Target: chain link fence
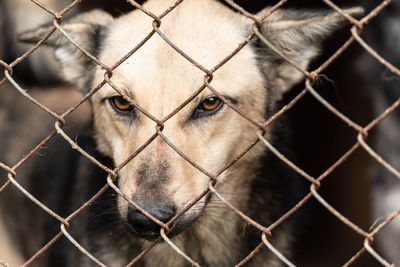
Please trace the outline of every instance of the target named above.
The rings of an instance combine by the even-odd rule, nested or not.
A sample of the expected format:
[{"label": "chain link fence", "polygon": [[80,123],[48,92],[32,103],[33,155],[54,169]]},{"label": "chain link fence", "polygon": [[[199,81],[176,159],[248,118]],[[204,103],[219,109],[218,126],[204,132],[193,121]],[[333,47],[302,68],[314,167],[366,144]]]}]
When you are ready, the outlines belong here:
[{"label": "chain link fence", "polygon": [[[377,153],[367,141],[370,132],[382,121],[399,107],[400,99],[388,106],[385,111],[365,125],[360,125],[351,119],[324,98],[315,88],[315,84],[322,76],[323,71],[339,57],[354,43],[358,43],[369,55],[395,75],[400,78],[400,70],[384,58],[367,43],[361,35],[365,27],[385,8],[390,8],[391,1],[387,0],[377,3],[374,9],[360,19],[353,18],[330,0],[321,0],[328,6],[347,20],[351,25],[350,31],[351,35],[323,64],[310,71],[303,68],[289,59],[278,49],[271,47],[284,60],[293,66],[305,76],[304,89],[294,97],[267,121],[258,121],[239,109],[210,85],[214,73],[253,40],[257,38],[267,46],[272,46],[260,32],[260,26],[265,19],[278,9],[283,8],[288,0],[280,1],[270,8],[263,18],[256,17],[234,2],[229,0],[224,2],[254,22],[251,33],[237,47],[234,51],[211,69],[204,67],[178,47],[160,28],[165,17],[185,0],[179,0],[159,16],[147,10],[140,4],[132,0],[127,0],[133,7],[138,9],[152,19],[152,31],[127,54],[112,66],[106,65],[75,42],[63,29],[62,22],[65,16],[75,7],[80,5],[80,0],[74,1],[59,12],[52,10],[37,0],[30,1],[53,16],[53,25],[46,35],[30,49],[10,63],[0,60],[0,64],[4,71],[4,76],[0,82],[0,95],[2,95],[1,89],[7,83],[11,84],[20,94],[53,118],[54,130],[13,166],[0,162],[0,168],[7,172],[7,180],[0,186],[0,195],[10,187],[14,187],[60,223],[60,231],[34,255],[24,263],[25,267],[33,263],[62,237],[66,238],[91,260],[101,266],[106,266],[72,236],[68,230],[77,216],[107,190],[111,188],[117,194],[122,196],[132,205],[137,208],[161,227],[160,236],[138,255],[133,255],[125,266],[133,266],[160,242],[164,242],[189,263],[194,266],[201,266],[196,261],[188,256],[170,240],[167,234],[172,223],[210,192],[248,223],[260,231],[260,241],[253,251],[239,262],[235,266],[243,266],[258,253],[266,253],[260,250],[266,247],[287,266],[296,266],[296,262],[292,262],[285,256],[285,252],[277,250],[270,242],[270,236],[274,233],[274,229],[283,223],[312,199],[316,200],[342,223],[347,226],[365,241],[359,244],[360,249],[342,266],[349,266],[357,261],[364,254],[368,253],[384,266],[395,266],[390,261],[379,254],[374,247],[375,236],[400,214],[400,203],[397,210],[393,211],[371,229],[364,229],[352,221],[327,201],[320,192],[328,176],[333,172],[358,150],[364,150],[378,163],[393,174],[393,179],[400,179],[400,172]],[[204,73],[204,82],[195,93],[163,119],[156,118],[131,99],[130,103],[145,116],[155,122],[157,126],[152,136],[122,164],[111,169],[79,146],[75,139],[67,134],[63,128],[67,126],[66,120],[95,93],[107,83],[119,94],[123,95],[123,91],[111,81],[115,69],[130,57],[155,35],[158,35],[172,48],[195,67]],[[228,106],[257,127],[259,132],[254,133],[257,138],[231,162],[215,173],[203,168],[177,148],[163,133],[165,123],[169,120],[206,88],[210,90]],[[121,191],[114,183],[120,170],[131,161],[158,136],[171,148],[195,168],[209,177],[209,186],[201,195],[195,196],[190,204],[166,223],[161,222],[141,208]],[[246,215],[246,210],[240,210],[221,196],[216,188],[218,176],[228,169],[260,142],[272,153],[309,183],[309,192],[295,205],[271,225],[261,225]],[[318,176],[313,176],[290,160],[287,156],[272,145],[264,136],[270,125],[307,95],[311,95],[335,116],[346,124],[356,135],[352,146],[329,167]],[[14,77],[14,68],[29,57],[57,30],[88,58],[104,70],[104,80],[63,113],[57,113],[33,97]],[[63,138],[76,150],[106,173],[104,187],[78,208],[67,216],[61,216],[40,201],[20,184],[18,177],[18,169],[43,148],[52,139],[57,135]],[[6,259],[0,259],[0,265],[8,266]]]}]

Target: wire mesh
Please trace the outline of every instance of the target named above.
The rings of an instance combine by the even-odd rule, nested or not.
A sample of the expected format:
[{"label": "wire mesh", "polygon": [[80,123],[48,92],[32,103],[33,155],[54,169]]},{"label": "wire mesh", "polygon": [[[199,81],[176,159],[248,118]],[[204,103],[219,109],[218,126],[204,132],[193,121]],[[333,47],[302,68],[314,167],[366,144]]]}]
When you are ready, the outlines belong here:
[{"label": "wire mesh", "polygon": [[[366,142],[369,132],[400,106],[400,99],[395,102],[376,118],[364,126],[355,122],[337,109],[315,90],[314,86],[324,70],[347,50],[352,43],[358,43],[377,61],[400,78],[400,70],[377,53],[361,36],[363,30],[385,7],[390,6],[391,0],[384,0],[360,20],[349,15],[342,9],[329,0],[323,0],[325,4],[345,18],[352,25],[350,31],[351,37],[325,62],[310,72],[293,62],[289,62],[305,75],[304,89],[279,111],[266,121],[258,121],[235,106],[215,89],[210,84],[216,71],[230,60],[256,37],[267,46],[272,48],[283,60],[290,61],[260,33],[260,25],[276,10],[280,9],[287,1],[278,1],[263,18],[258,18],[230,0],[225,0],[230,7],[253,21],[252,31],[230,54],[210,69],[203,66],[180,49],[161,29],[164,18],[185,0],[178,1],[158,16],[145,9],[137,1],[127,0],[130,4],[152,19],[152,29],[144,39],[122,58],[112,66],[108,66],[75,42],[63,28],[62,23],[65,15],[73,8],[79,6],[81,0],[76,0],[59,12],[53,11],[37,0],[30,1],[53,16],[53,25],[45,36],[30,49],[9,64],[0,59],[0,64],[4,70],[4,77],[0,82],[0,86],[8,82],[23,96],[54,119],[54,130],[16,164],[12,167],[0,162],[0,168],[7,172],[8,179],[0,188],[0,194],[10,186],[14,186],[23,194],[60,223],[60,232],[25,262],[24,267],[33,263],[61,237],[65,237],[91,260],[100,266],[106,266],[71,235],[68,230],[74,219],[78,215],[109,188],[122,197],[161,227],[160,236],[138,255],[133,255],[126,266],[131,266],[136,263],[158,243],[163,240],[179,255],[194,267],[201,265],[184,253],[168,236],[169,226],[210,192],[216,196],[245,221],[260,231],[260,243],[253,251],[239,262],[236,266],[242,266],[258,253],[266,253],[259,250],[265,246],[286,265],[292,266],[296,264],[285,257],[285,253],[275,249],[268,239],[277,227],[312,199],[316,200],[340,221],[365,240],[360,245],[360,250],[343,265],[348,266],[358,260],[362,254],[368,253],[384,266],[395,266],[384,258],[373,248],[375,235],[400,214],[400,208],[389,215],[380,223],[370,230],[363,229],[344,215],[327,201],[319,192],[324,185],[324,180],[358,150],[364,150],[375,160],[400,180],[400,172],[370,147]],[[165,123],[173,117],[206,88],[210,90],[238,114],[258,128],[255,139],[232,161],[215,173],[203,168],[175,146],[164,134]],[[204,192],[197,196],[185,208],[165,224],[147,212],[122,192],[115,183],[119,171],[131,161],[158,137],[161,139],[182,158],[209,178],[209,186]],[[219,194],[215,186],[218,182],[218,177],[260,142],[283,162],[310,183],[309,193],[299,202],[277,220],[270,225],[262,225],[246,215],[247,211],[239,209]],[[105,84],[109,85],[145,116],[156,124],[153,134],[143,145],[121,164],[113,169],[108,168],[78,145],[63,129],[69,116]],[[151,39],[154,35],[158,35],[172,48],[195,67],[204,73],[204,83],[185,101],[162,119],[158,119],[143,108],[111,81],[114,70]],[[57,31],[64,36],[90,60],[104,69],[104,80],[86,94],[77,104],[61,114],[50,109],[30,95],[13,77],[15,67],[26,59]],[[306,95],[311,95],[328,110],[347,125],[356,135],[353,146],[319,176],[311,175],[291,161],[264,137],[269,125],[293,107]],[[60,216],[36,198],[18,182],[18,169],[52,139],[58,135],[65,139],[73,148],[108,174],[103,188],[89,200],[66,217]],[[8,267],[8,263],[0,258],[0,265]]]}]

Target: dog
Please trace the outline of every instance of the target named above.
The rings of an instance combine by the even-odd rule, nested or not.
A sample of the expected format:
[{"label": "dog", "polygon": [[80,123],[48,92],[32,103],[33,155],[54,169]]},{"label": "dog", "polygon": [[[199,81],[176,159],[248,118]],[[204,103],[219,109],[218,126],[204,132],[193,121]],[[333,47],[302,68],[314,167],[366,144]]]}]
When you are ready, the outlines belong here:
[{"label": "dog", "polygon": [[[223,99],[206,87],[178,112],[164,123],[162,131],[163,138],[159,135],[119,171],[117,185],[122,195],[110,189],[72,220],[68,230],[83,247],[107,266],[121,266],[128,263],[160,235],[160,226],[127,201],[124,196],[160,221],[166,223],[209,187],[209,177],[195,168],[168,145],[165,138],[190,159],[209,173],[217,173],[231,162],[257,138],[258,127],[231,109],[230,105],[235,106],[254,120],[262,122],[271,117],[280,107],[283,95],[304,78],[303,74],[262,41],[255,39],[214,72],[210,85],[217,90]],[[110,81],[122,94],[117,93],[108,82],[89,99],[93,115],[92,128],[76,127],[78,145],[109,168],[120,166],[156,132],[157,124],[143,113],[142,109],[161,121],[183,103],[204,83],[204,73],[172,48],[160,35],[154,34],[146,43],[113,71]],[[267,226],[274,222],[300,200],[304,192],[302,180],[259,142],[246,154],[216,178],[216,190],[228,201],[258,223]],[[208,193],[173,222],[167,234],[174,244],[202,266],[233,266],[247,256],[260,242],[261,233],[223,203],[212,193]],[[252,31],[253,21],[213,0],[185,0],[161,20],[160,31],[187,55],[207,69],[211,69],[236,49]],[[25,188],[61,216],[68,216],[105,185],[107,174],[77,152],[65,148],[65,142],[56,138],[48,144],[45,155],[33,157],[29,164],[34,166],[26,172]],[[60,25],[74,41],[106,65],[110,67],[143,40],[153,29],[153,19],[138,9],[116,19],[101,10],[93,10],[64,22]],[[304,69],[318,56],[324,40],[348,22],[344,17],[335,12],[277,9],[259,26],[263,37],[293,62]],[[45,42],[55,50],[63,79],[73,84],[84,94],[103,81],[105,71],[89,59],[57,31]],[[8,220],[25,226],[19,228],[16,234],[25,257],[31,256],[59,232],[59,224],[32,203],[21,204],[13,198],[6,208],[20,212],[8,215]],[[36,261],[39,266],[97,266],[91,259],[77,250],[65,238],[58,241]],[[138,262],[138,266],[187,266],[188,262],[164,242],[160,242]],[[266,129],[264,137],[283,153],[290,156],[290,127],[283,116]],[[293,221],[287,221],[274,230],[270,240],[274,247],[289,258],[295,233]],[[248,266],[282,266],[282,262],[265,247],[248,262]],[[21,35],[20,40],[34,44],[47,33],[51,26],[44,26]],[[149,0],[143,7],[158,16],[174,3],[169,1]],[[359,7],[345,10],[349,15],[358,16],[363,12]],[[260,18],[268,12],[268,8],[257,14]]]}]

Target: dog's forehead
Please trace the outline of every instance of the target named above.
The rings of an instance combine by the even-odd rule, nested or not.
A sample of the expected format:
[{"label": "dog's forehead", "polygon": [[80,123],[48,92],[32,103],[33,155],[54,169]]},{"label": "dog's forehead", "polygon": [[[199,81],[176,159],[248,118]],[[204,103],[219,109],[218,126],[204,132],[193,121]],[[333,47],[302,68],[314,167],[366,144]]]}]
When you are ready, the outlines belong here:
[{"label": "dog's forehead", "polygon": [[[204,68],[210,70],[233,52],[247,37],[250,32],[250,24],[240,15],[214,1],[201,1],[189,0],[183,2],[161,20],[160,30],[172,43]],[[203,84],[205,73],[172,48],[158,33],[154,33],[142,46],[117,68],[118,73],[123,77],[133,95],[138,98],[148,99],[148,96],[174,99],[180,103]],[[101,60],[108,65],[112,65],[143,41],[146,36],[153,31],[153,19],[137,10],[117,19],[114,24],[110,26],[109,33],[101,54]],[[256,58],[255,54],[250,47],[246,47],[215,72],[213,85],[219,85],[228,88],[232,92],[243,83],[260,79],[257,69]],[[167,1],[156,1],[148,2],[152,5],[144,7],[156,14],[160,14],[169,6]]]}]

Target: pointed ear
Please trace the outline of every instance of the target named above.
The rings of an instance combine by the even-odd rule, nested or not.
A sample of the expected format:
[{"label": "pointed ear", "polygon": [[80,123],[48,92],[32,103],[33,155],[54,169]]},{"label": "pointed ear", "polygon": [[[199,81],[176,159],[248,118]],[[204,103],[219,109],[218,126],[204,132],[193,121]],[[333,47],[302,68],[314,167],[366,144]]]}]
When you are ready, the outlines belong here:
[{"label": "pointed ear", "polygon": [[[85,13],[83,13],[61,23],[61,26],[74,41],[91,54],[96,56],[100,47],[100,43],[101,39],[107,30],[107,25],[114,20],[112,16],[105,12],[100,10],[95,10]],[[79,89],[84,90],[90,76],[88,69],[93,62],[70,42],[60,31],[56,30],[47,40],[45,44],[55,48],[55,54],[62,67],[61,70],[62,78],[66,81],[76,85]],[[36,43],[44,37],[50,30],[54,24],[49,24],[27,32],[19,34],[19,40],[28,43]]]},{"label": "pointed ear", "polygon": [[[313,12],[302,10],[281,10],[279,9],[265,19],[261,27],[260,31],[268,43],[276,48],[286,57],[303,69],[307,69],[311,60],[318,56],[321,49],[323,41],[331,35],[337,30],[349,24],[348,20],[338,13],[333,11],[327,12]],[[282,94],[288,90],[302,79],[304,75],[291,64],[286,61],[272,50],[268,44],[260,40],[262,57],[262,69],[267,76],[274,75],[271,79],[277,82],[273,85],[280,89]],[[361,16],[364,9],[356,7],[356,8],[345,9],[345,12],[351,16]],[[265,9],[256,15],[261,18],[269,9]]]}]

